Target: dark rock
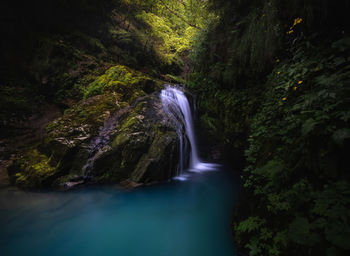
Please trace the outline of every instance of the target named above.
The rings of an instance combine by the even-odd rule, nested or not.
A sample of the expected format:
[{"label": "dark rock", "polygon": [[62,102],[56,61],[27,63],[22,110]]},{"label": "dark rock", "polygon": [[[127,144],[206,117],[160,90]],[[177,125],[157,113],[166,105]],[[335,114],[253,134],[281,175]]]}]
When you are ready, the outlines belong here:
[{"label": "dark rock", "polygon": [[95,96],[80,102],[72,108],[65,112],[63,116],[46,127],[47,133],[40,144],[24,153],[22,157],[14,161],[8,169],[11,182],[21,187],[28,188],[57,187],[68,186],[69,188],[79,186],[87,182],[116,183],[130,184],[126,187],[133,187],[145,184],[164,181],[175,175],[178,159],[179,144],[175,128],[164,112],[158,91],[145,96],[137,98],[132,105],[121,101],[119,95],[111,93]]},{"label": "dark rock", "polygon": [[93,176],[100,177],[101,180],[118,181],[129,179],[134,182],[139,183],[144,183],[167,180],[175,174],[175,170],[178,159],[178,139],[175,130],[165,114],[158,93],[139,99],[135,107],[124,120],[120,126],[114,132],[113,141],[101,150],[94,161],[93,172]]}]

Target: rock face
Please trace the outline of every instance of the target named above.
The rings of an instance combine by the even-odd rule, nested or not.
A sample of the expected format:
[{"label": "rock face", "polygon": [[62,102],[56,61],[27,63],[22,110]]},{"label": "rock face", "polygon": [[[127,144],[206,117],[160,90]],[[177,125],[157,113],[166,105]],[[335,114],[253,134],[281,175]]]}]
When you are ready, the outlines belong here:
[{"label": "rock face", "polygon": [[134,107],[120,125],[113,131],[111,143],[101,149],[96,155],[91,173],[93,177],[98,177],[103,181],[119,181],[128,179],[131,181],[139,183],[147,183],[165,180],[169,178],[175,174],[175,168],[178,162],[178,139],[175,131],[175,127],[172,126],[164,112],[162,106],[158,93],[155,93],[137,100]]},{"label": "rock face", "polygon": [[[43,140],[36,146],[27,151],[8,168],[10,179],[13,184],[25,188],[35,188],[56,187],[74,185],[89,181],[105,183],[142,184],[164,181],[175,175],[178,159],[179,144],[175,128],[164,112],[159,95],[159,83],[153,82],[149,79],[139,79],[137,83],[130,84],[118,82],[119,67],[115,67],[106,72],[112,78],[106,82],[106,75],[103,80],[105,84],[113,83],[114,87],[98,84],[102,79],[96,80],[92,86],[99,87],[102,94],[91,97],[81,101],[72,108],[66,111],[62,117],[49,124],[46,129],[47,133]],[[129,97],[124,97],[126,89]],[[116,71],[115,76],[110,74]],[[105,86],[109,90],[104,90]]]}]

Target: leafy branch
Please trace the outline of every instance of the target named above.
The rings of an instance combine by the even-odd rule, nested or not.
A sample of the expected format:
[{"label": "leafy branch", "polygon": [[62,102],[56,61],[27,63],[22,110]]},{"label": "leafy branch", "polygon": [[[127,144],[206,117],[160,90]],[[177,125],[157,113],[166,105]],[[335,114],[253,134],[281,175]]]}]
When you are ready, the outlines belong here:
[{"label": "leafy branch", "polygon": [[174,15],[179,18],[184,22],[190,26],[197,29],[202,29],[196,25],[191,23],[184,18],[176,12],[169,7],[163,0],[160,0],[160,1],[166,9]]}]

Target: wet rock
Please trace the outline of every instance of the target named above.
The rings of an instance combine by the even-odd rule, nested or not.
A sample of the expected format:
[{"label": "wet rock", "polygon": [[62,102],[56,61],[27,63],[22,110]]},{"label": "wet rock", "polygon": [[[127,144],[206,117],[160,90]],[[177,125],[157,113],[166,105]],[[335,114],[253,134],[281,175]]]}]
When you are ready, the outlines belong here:
[{"label": "wet rock", "polygon": [[92,173],[94,177],[99,177],[101,181],[120,181],[128,179],[137,183],[144,183],[164,181],[175,175],[175,171],[178,160],[178,138],[174,127],[168,119],[163,109],[158,93],[144,97],[138,101],[134,108],[115,131],[111,143],[103,149],[101,151],[94,160]]},{"label": "wet rock", "polygon": [[66,182],[64,186],[65,188],[70,189],[74,187],[76,187],[85,183],[85,181],[83,180],[79,180],[81,181],[74,181]]},{"label": "wet rock", "polygon": [[[174,175],[178,160],[179,145],[175,127],[164,112],[159,95],[159,91],[153,92],[156,88],[154,83],[139,82],[135,80],[133,86],[140,86],[127,89],[126,81],[122,86],[130,97],[121,94],[121,89],[116,84],[117,91],[108,91],[101,95],[93,96],[79,102],[73,107],[65,111],[64,115],[48,125],[46,129],[46,134],[41,142],[33,148],[24,152],[22,156],[14,161],[8,169],[11,182],[16,185],[26,188],[52,187],[63,186],[73,187],[81,185],[87,180],[91,182],[133,184],[132,187],[148,183],[164,181]],[[113,82],[112,71],[121,73],[119,68],[109,70],[103,81]],[[153,87],[146,87],[150,83]]]}]

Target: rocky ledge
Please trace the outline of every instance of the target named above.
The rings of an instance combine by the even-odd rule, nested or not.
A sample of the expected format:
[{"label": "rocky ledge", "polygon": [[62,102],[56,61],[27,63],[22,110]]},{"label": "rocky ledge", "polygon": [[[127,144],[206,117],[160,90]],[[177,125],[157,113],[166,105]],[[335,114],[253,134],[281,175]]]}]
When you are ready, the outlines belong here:
[{"label": "rocky ledge", "polygon": [[179,144],[176,129],[163,110],[162,104],[159,95],[162,83],[145,75],[122,66],[117,66],[112,68],[86,88],[86,98],[80,101],[73,107],[65,111],[63,116],[48,124],[46,128],[46,135],[37,145],[27,150],[8,167],[9,178],[13,184],[23,188],[53,188],[67,186],[75,186],[89,182],[108,183],[118,183],[129,186],[159,182],[166,180],[174,175],[178,161]]}]

